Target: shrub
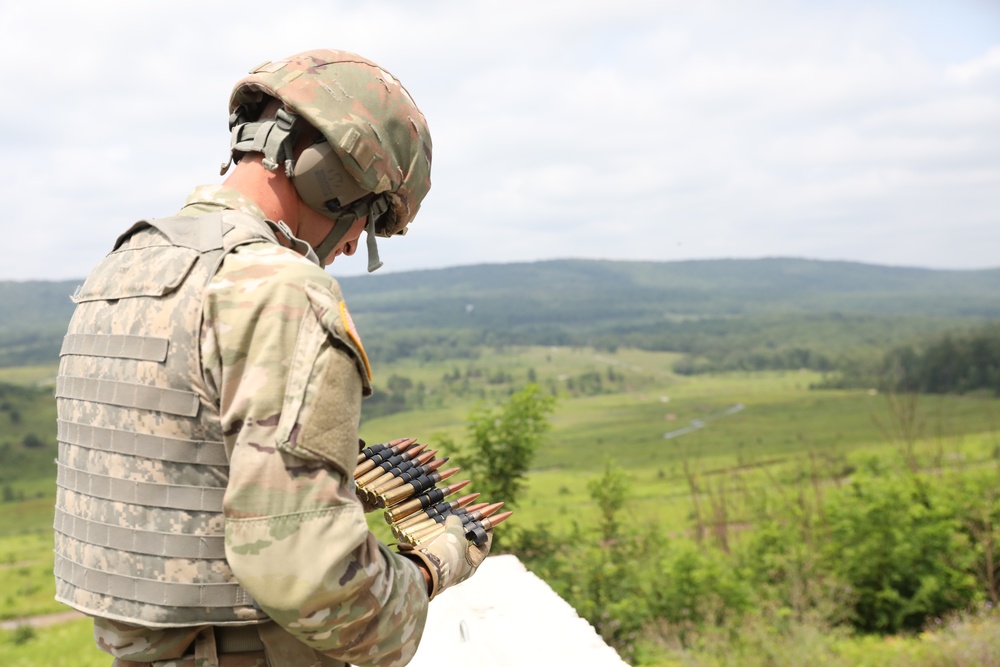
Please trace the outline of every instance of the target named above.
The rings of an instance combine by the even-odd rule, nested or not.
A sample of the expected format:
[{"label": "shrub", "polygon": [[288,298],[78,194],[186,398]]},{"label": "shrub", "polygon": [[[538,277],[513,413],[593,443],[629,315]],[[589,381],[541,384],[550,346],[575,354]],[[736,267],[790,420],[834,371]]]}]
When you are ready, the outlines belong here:
[{"label": "shrub", "polygon": [[11,642],[16,645],[22,645],[34,639],[36,635],[35,629],[29,625],[18,625],[11,634]]},{"label": "shrub", "polygon": [[828,570],[850,586],[855,597],[852,619],[858,630],[886,633],[920,629],[931,618],[968,605],[975,600],[977,591],[972,572],[974,557],[954,509],[945,496],[918,476],[888,477],[857,476],[850,487],[828,504],[829,536],[821,555]]}]

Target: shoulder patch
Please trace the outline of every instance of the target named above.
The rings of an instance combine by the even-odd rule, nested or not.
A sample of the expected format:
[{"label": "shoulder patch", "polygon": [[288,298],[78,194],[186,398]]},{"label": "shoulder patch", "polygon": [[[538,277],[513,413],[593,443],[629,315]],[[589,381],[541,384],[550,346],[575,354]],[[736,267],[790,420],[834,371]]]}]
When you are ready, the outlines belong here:
[{"label": "shoulder patch", "polygon": [[356,346],[363,360],[368,377],[369,382],[373,381],[370,363],[352,318],[348,310],[345,302],[341,299],[340,304],[340,313],[342,321],[349,336]]}]

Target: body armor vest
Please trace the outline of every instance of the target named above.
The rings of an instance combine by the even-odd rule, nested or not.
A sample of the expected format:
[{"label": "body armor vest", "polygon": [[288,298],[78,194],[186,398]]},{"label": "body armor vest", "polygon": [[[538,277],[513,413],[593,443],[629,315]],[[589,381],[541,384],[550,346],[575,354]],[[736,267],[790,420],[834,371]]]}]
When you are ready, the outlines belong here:
[{"label": "body armor vest", "polygon": [[58,488],[54,522],[56,599],[87,614],[153,627],[246,623],[267,618],[236,580],[225,558],[223,500],[229,474],[215,390],[207,385],[200,366],[200,334],[204,293],[227,252],[244,243],[276,240],[264,223],[244,213],[224,212],[138,223],[119,238],[114,250],[96,268],[73,297],[77,307],[63,343],[56,391],[58,419]]}]

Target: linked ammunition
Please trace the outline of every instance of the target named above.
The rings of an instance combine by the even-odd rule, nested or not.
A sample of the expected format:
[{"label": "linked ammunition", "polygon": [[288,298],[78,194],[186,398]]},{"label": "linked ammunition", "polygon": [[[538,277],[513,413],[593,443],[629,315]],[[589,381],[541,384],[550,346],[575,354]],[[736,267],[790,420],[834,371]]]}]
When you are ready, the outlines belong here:
[{"label": "linked ammunition", "polygon": [[[419,462],[415,459],[406,463],[413,463],[407,467],[401,464],[386,471],[365,485],[373,491],[391,481],[405,474],[409,479],[413,479],[414,473],[415,472],[432,464],[436,464],[440,459],[435,459],[434,456],[423,456],[423,453],[418,457]],[[423,452],[426,454],[431,454],[431,452]]]},{"label": "linked ammunition", "polygon": [[416,439],[412,438],[399,438],[386,443],[376,444],[365,448],[358,454],[357,463],[359,464],[368,459],[382,452],[387,449],[398,446],[407,441],[416,442]]},{"label": "linked ammunition", "polygon": [[467,486],[469,481],[457,482],[441,488],[435,485],[454,476],[461,469],[455,468],[439,471],[449,458],[436,459],[437,450],[425,451],[425,445],[419,444],[412,438],[402,438],[387,443],[366,447],[359,455],[354,477],[358,496],[370,504],[385,508],[384,517],[399,540],[414,545],[430,542],[445,531],[444,523],[450,515],[460,518],[467,539],[480,546],[489,540],[493,528],[513,514],[509,512],[493,515],[503,506],[503,502],[473,504],[480,494],[473,493],[451,501],[443,500]]},{"label": "linked ammunition", "polygon": [[456,467],[442,472],[433,472],[412,480],[404,485],[376,496],[376,504],[380,507],[392,506],[397,503],[429,489],[439,482],[449,479],[461,469]]},{"label": "linked ammunition", "polygon": [[426,447],[426,445],[414,442],[406,441],[399,446],[388,449],[357,465],[354,474],[355,481],[377,469],[386,470],[404,461],[410,460]]},{"label": "linked ammunition", "polygon": [[[359,487],[374,487],[377,481],[396,470],[404,471],[416,466],[422,465],[431,461],[437,452],[437,450],[419,453],[424,446],[420,445],[413,449],[384,462],[365,474],[355,479],[356,483]],[[392,460],[399,457],[405,457],[396,462]]]},{"label": "linked ammunition", "polygon": [[400,454],[386,461],[363,474],[355,477],[356,486],[363,487],[368,486],[369,483],[379,478],[387,472],[394,469],[408,469],[416,465],[415,459],[409,458],[404,459]]},{"label": "linked ammunition", "polygon": [[[459,517],[465,527],[475,524],[495,513],[504,503],[500,502],[491,504],[484,503],[474,506],[470,506],[466,511],[455,511],[452,515]],[[430,519],[422,524],[401,532],[398,537],[406,537],[412,540],[419,539],[432,531],[445,522],[448,514]]]},{"label": "linked ammunition", "polygon": [[447,517],[452,515],[460,517],[464,521],[469,512],[473,512],[485,508],[488,504],[486,503],[480,503],[475,505],[471,505],[467,508],[462,508],[430,516],[424,515],[423,519],[406,527],[398,526],[401,535],[416,535],[430,528],[436,527],[445,521]]},{"label": "linked ammunition", "polygon": [[390,490],[401,486],[405,483],[433,472],[439,468],[449,460],[446,458],[434,460],[424,465],[417,466],[404,471],[390,471],[370,484],[369,488],[374,495],[381,495]]},{"label": "linked ammunition", "polygon": [[439,503],[434,505],[426,510],[417,512],[393,524],[393,530],[400,529],[404,529],[409,526],[424,520],[438,515],[443,512],[452,511],[457,509],[466,507],[479,497],[480,493],[472,493],[452,501]]},{"label": "linked ammunition", "polygon": [[383,443],[372,445],[365,448],[357,455],[357,463],[359,464],[373,455],[382,451],[390,445]]},{"label": "linked ammunition", "polygon": [[418,523],[426,525],[430,525],[430,523],[434,523],[438,524],[444,522],[447,517],[453,515],[461,517],[466,517],[469,513],[484,509],[490,505],[488,503],[482,502],[464,508],[460,508],[453,510],[448,510],[431,515],[423,513],[424,518]]},{"label": "linked ammunition", "polygon": [[[463,526],[466,530],[466,538],[478,546],[482,546],[488,538],[488,532],[511,516],[513,512],[509,511],[497,515],[494,517],[488,517],[476,522]],[[423,536],[419,540],[415,540],[412,544],[417,545],[429,542],[445,532],[446,530],[445,526],[441,525],[434,530]]]},{"label": "linked ammunition", "polygon": [[441,501],[445,498],[465,488],[471,481],[464,480],[442,488],[436,488],[418,496],[412,498],[396,506],[389,507],[384,514],[385,521],[390,524]]},{"label": "linked ammunition", "polygon": [[496,526],[503,522],[513,514],[513,511],[507,511],[493,517],[485,518],[480,522],[482,526],[485,530],[491,530]]}]

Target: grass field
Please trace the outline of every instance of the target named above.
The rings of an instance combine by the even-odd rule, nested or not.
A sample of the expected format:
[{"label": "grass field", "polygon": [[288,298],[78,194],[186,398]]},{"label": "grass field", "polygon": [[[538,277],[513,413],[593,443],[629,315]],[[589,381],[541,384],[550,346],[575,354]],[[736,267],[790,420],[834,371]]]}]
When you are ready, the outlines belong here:
[{"label": "grass field", "polygon": [[[674,532],[687,526],[692,508],[689,474],[704,484],[777,491],[817,474],[825,483],[836,484],[872,457],[896,453],[902,416],[892,410],[886,397],[867,391],[810,391],[821,376],[807,371],[678,376],[668,370],[677,355],[630,350],[610,354],[584,349],[526,348],[486,354],[474,363],[484,368],[499,366],[506,358],[515,377],[534,367],[542,383],[613,367],[627,378],[625,391],[574,398],[561,391],[546,444],[537,454],[517,520],[526,524],[548,523],[556,533],[574,521],[587,522],[597,519],[586,489],[587,480],[601,473],[608,458],[630,475],[634,491],[633,520]],[[913,407],[912,445],[921,458],[948,466],[969,465],[996,457],[1000,451],[1000,402],[988,397],[926,396]],[[442,433],[461,443],[465,438],[465,416],[478,401],[457,397],[446,405],[369,420],[361,430],[368,443],[411,435],[432,443]],[[392,374],[412,373],[428,384],[434,372],[415,364],[400,364],[391,369]],[[749,507],[734,495],[730,517],[734,523],[750,521]],[[663,436],[688,428],[696,420],[705,426],[669,439]],[[505,390],[497,389],[497,401]]]},{"label": "grass field", "polygon": [[[534,347],[484,350],[477,359],[432,364],[407,361],[376,369],[376,383],[397,375],[423,388],[423,407],[364,421],[361,435],[370,443],[411,435],[432,445],[443,433],[460,444],[466,440],[466,416],[478,404],[492,406],[533,378],[543,389],[558,396],[551,429],[529,475],[527,488],[512,521],[524,526],[546,525],[556,536],[568,534],[574,525],[595,526],[599,514],[587,491],[587,482],[601,474],[610,458],[631,480],[630,522],[673,535],[691,531],[696,499],[722,498],[724,519],[737,532],[753,522],[753,510],[760,495],[790,493],[805,484],[813,491],[843,483],[875,457],[915,456],[923,468],[975,466],[1000,459],[1000,400],[983,396],[922,396],[915,405],[892,405],[888,398],[869,391],[816,391],[809,389],[821,376],[808,371],[679,376],[669,370],[677,355],[627,350],[610,353],[584,349]],[[52,598],[52,480],[42,478],[16,482],[29,500],[0,504],[0,618],[7,619],[61,611]],[[86,622],[43,629],[0,634],[0,666],[65,664],[52,656],[74,655],[74,665],[107,664],[107,659],[85,647],[92,641]],[[895,644],[880,642],[857,655],[881,656],[877,662],[832,662],[828,664],[903,664],[906,651],[925,651],[918,638],[904,638]],[[53,367],[0,370],[0,382],[33,386],[51,376]],[[602,389],[578,392],[583,376],[604,378]],[[842,655],[849,655],[862,641],[840,637]],[[370,519],[382,539],[390,538],[379,514]],[[977,627],[997,628],[995,621],[986,618]],[[714,663],[670,662],[665,656],[662,665]]]},{"label": "grass field", "polygon": [[0,368],[0,383],[5,383],[29,386],[45,386],[54,385],[58,364],[48,364],[43,365]]},{"label": "grass field", "polygon": [[94,648],[93,627],[89,619],[85,619],[38,629],[18,628],[14,630],[0,631],[0,664],[4,667],[52,667],[66,665],[77,667],[107,667],[111,664],[112,658]]}]

